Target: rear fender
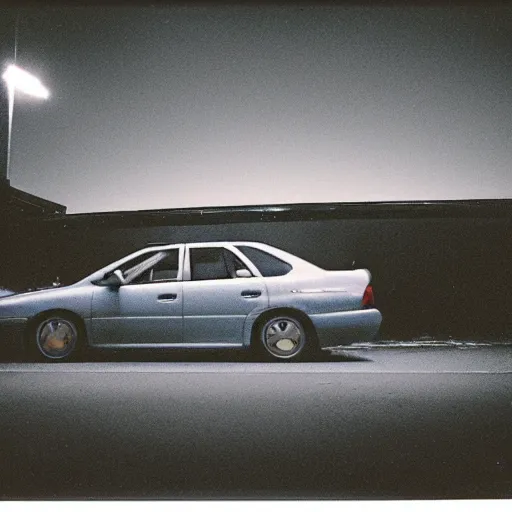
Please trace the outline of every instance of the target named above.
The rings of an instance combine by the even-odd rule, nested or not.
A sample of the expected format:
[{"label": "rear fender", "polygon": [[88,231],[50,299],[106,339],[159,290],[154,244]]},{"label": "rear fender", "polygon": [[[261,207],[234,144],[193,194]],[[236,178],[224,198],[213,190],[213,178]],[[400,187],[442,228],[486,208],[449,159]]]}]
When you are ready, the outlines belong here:
[{"label": "rear fender", "polygon": [[306,329],[310,328],[314,331],[313,323],[307,314],[299,309],[291,307],[271,307],[267,308],[262,308],[254,311],[249,314],[244,323],[243,340],[243,347],[249,347],[251,343],[254,325],[262,315],[275,311],[277,313],[285,309],[291,313],[295,313],[297,317],[304,319]]}]

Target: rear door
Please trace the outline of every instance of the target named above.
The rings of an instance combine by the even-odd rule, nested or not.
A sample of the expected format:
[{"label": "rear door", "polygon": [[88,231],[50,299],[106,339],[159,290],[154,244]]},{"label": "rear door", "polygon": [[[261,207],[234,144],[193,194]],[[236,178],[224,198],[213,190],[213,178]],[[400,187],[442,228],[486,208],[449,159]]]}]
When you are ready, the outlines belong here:
[{"label": "rear door", "polygon": [[[187,246],[185,254],[185,268],[183,286],[183,316],[184,328],[183,333],[184,343],[195,344],[241,345],[243,341],[243,331],[244,323],[249,313],[258,308],[268,307],[268,293],[262,276],[257,276],[254,268],[250,269],[228,246],[219,244],[219,246]],[[249,272],[251,277],[237,277],[236,271],[242,269]]]}]

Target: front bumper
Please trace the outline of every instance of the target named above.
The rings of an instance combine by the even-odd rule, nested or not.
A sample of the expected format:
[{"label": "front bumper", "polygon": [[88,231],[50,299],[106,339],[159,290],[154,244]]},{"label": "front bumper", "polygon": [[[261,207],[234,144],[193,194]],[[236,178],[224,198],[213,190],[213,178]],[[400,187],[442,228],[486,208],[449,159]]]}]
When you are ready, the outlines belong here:
[{"label": "front bumper", "polygon": [[376,308],[368,309],[320,314],[309,315],[317,332],[320,348],[348,345],[355,342],[371,340],[376,337],[382,321],[382,315]]},{"label": "front bumper", "polygon": [[24,352],[25,346],[24,340],[28,318],[9,318],[7,319],[0,319],[0,351],[2,354],[7,353],[11,354],[14,353],[20,353]]}]

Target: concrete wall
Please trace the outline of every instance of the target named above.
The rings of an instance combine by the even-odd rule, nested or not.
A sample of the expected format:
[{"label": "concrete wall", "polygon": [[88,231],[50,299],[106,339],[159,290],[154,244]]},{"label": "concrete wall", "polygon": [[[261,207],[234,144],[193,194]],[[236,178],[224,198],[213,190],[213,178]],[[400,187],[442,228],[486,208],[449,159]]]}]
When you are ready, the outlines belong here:
[{"label": "concrete wall", "polygon": [[341,218],[313,220],[242,222],[190,225],[141,225],[123,222],[84,222],[71,216],[65,220],[27,225],[10,232],[12,244],[9,251],[5,251],[0,286],[22,288],[50,282],[58,275],[64,283],[76,281],[105,264],[140,248],[149,242],[172,242],[233,240],[250,240],[266,242],[293,253],[327,269],[351,268],[354,259],[357,266],[371,269],[377,303],[384,317],[381,335],[387,339],[407,339],[424,335],[445,339],[452,337],[462,339],[500,339],[512,336],[511,248],[512,216],[461,216],[451,217],[391,215],[378,218]]}]

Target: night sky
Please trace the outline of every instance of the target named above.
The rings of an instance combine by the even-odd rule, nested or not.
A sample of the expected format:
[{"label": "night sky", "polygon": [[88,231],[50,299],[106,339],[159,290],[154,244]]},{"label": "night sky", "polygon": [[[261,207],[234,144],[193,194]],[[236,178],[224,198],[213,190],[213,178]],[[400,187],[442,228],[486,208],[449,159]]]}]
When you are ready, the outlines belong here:
[{"label": "night sky", "polygon": [[[497,198],[512,198],[512,10],[476,8],[248,7],[209,7],[140,8],[20,9],[17,64],[39,76],[52,93],[48,102],[16,97],[10,178],[13,186],[68,206],[68,213],[205,206],[310,202]],[[12,14],[0,9],[3,30],[12,25]]]}]

